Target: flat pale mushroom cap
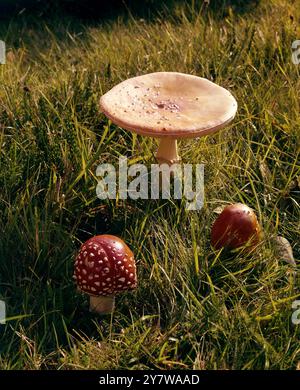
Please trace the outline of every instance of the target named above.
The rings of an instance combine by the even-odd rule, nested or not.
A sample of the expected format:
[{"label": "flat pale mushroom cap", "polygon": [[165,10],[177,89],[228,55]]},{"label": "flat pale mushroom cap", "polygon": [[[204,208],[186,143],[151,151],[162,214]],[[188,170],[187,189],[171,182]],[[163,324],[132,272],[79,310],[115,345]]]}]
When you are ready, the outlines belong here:
[{"label": "flat pale mushroom cap", "polygon": [[198,137],[213,133],[227,125],[235,116],[237,109],[237,102],[230,92],[225,89],[206,79],[191,75],[173,72],[157,72],[128,79],[115,86],[100,98],[100,107],[102,111],[111,121],[124,129],[148,136],[155,137],[188,138]]}]

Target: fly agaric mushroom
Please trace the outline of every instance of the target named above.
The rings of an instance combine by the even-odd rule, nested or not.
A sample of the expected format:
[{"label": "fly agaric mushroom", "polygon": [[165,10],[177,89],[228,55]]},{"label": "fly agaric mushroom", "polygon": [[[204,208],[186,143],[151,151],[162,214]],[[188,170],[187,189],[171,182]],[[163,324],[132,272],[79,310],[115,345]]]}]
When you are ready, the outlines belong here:
[{"label": "fly agaric mushroom", "polygon": [[82,245],[75,261],[75,277],[78,289],[90,295],[90,310],[103,314],[112,312],[114,307],[115,295],[116,293],[134,289],[137,285],[136,268],[133,254],[129,248],[120,238],[110,235],[99,235],[91,238]]},{"label": "fly agaric mushroom", "polygon": [[212,226],[211,239],[212,246],[217,249],[225,247],[229,249],[236,249],[247,245],[250,249],[254,247],[259,243],[261,236],[261,229],[254,211],[246,205],[240,203],[236,203],[225,207]]},{"label": "fly agaric mushroom", "polygon": [[172,164],[180,161],[177,149],[177,139],[201,137],[213,133],[227,125],[235,116],[237,109],[237,103],[233,96],[225,89],[206,79],[191,75],[174,72],[158,72],[128,79],[117,85],[100,98],[100,107],[102,111],[112,122],[125,129],[145,136],[156,137],[161,139],[156,157],[159,162]]}]

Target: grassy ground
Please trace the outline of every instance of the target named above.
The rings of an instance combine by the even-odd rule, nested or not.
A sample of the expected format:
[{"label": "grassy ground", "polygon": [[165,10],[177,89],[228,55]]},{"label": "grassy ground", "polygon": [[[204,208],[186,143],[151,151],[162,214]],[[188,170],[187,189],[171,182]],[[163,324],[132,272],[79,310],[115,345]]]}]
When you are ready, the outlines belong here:
[{"label": "grassy ground", "polygon": [[[9,321],[0,327],[0,368],[7,369],[163,368],[228,369],[295,369],[300,359],[300,327],[291,323],[292,303],[300,294],[298,277],[275,253],[271,238],[278,234],[285,236],[292,244],[295,257],[299,259],[300,204],[300,120],[299,113],[300,67],[291,62],[291,43],[300,37],[300,6],[297,1],[279,0],[263,0],[257,7],[237,8],[209,6],[200,8],[197,0],[184,5],[180,2],[162,16],[121,16],[98,23],[80,23],[71,17],[40,20],[24,15],[0,25],[0,38],[7,43],[7,63],[0,68],[0,298],[6,301]],[[96,198],[96,166],[101,162],[115,162],[119,155],[127,155],[131,161],[151,164],[156,147],[151,140],[132,135],[110,124],[97,108],[100,96],[115,84],[131,76],[161,70],[185,72],[209,78],[232,91],[239,103],[238,115],[232,125],[217,135],[179,144],[185,162],[205,162],[206,206],[199,212],[187,212],[183,204],[170,201],[101,201]],[[134,251],[138,264],[139,289],[117,298],[117,309],[112,317],[100,318],[88,312],[87,297],[77,293],[72,279],[74,254],[84,240],[93,235],[107,232],[121,236]],[[265,233],[264,240],[252,256],[214,252],[210,245],[210,227],[216,216],[216,207],[233,202],[244,202],[256,210]]]}]

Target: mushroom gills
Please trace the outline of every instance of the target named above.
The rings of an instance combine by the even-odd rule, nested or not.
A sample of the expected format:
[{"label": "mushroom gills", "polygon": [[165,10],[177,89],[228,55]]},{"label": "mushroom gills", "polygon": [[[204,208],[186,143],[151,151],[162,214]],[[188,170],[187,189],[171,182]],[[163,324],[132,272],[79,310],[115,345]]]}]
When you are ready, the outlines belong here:
[{"label": "mushroom gills", "polygon": [[101,314],[109,314],[114,310],[115,302],[115,297],[114,295],[104,296],[92,296],[91,294],[90,299],[90,310],[91,312],[95,312]]}]

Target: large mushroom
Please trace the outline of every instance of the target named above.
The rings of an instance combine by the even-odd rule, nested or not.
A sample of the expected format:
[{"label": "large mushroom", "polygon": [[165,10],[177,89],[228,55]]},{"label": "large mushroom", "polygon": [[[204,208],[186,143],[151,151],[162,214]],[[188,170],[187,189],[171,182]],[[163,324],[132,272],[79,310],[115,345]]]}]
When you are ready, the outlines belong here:
[{"label": "large mushroom", "polygon": [[159,147],[156,155],[159,162],[171,164],[180,161],[177,149],[177,139],[201,137],[216,132],[233,120],[237,110],[237,102],[229,91],[204,78],[191,75],[173,72],[157,72],[128,79],[117,85],[100,98],[100,107],[102,111],[112,122],[125,129],[146,136],[161,138]]},{"label": "large mushroom", "polygon": [[75,271],[74,275],[79,289],[80,290],[90,295],[90,310],[102,314],[111,313],[114,308],[115,294],[127,290],[135,289],[137,284],[135,260],[132,252],[129,248],[120,238],[110,235],[99,235],[91,238],[82,245],[75,261]]}]

